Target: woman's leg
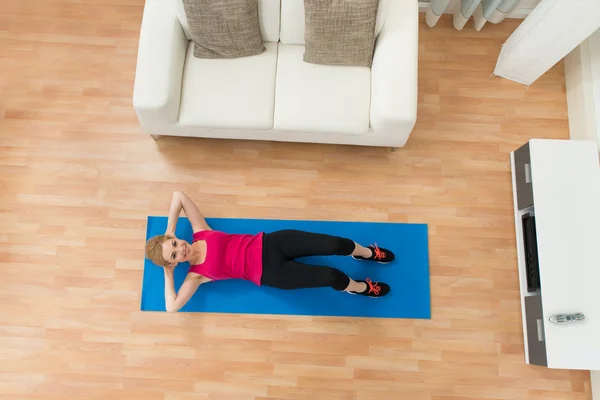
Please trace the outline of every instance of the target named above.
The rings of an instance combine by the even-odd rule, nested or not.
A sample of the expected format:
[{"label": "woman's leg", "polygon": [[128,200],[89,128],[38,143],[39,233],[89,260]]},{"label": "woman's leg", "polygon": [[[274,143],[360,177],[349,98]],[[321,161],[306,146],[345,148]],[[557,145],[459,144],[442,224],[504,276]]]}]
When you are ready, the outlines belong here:
[{"label": "woman's leg", "polygon": [[347,238],[318,233],[309,232],[297,230],[280,230],[268,234],[268,240],[272,243],[290,260],[295,258],[309,256],[328,255],[357,256],[365,258],[371,257],[372,253],[371,249],[362,246]]},{"label": "woman's leg", "polygon": [[344,273],[338,269],[324,266],[316,266],[300,263],[296,261],[286,261],[278,268],[271,268],[263,271],[262,284],[273,287],[286,290],[307,288],[330,287],[339,291],[345,291],[356,294],[359,294],[371,297],[381,297],[388,293],[390,289],[385,283],[373,283],[368,279],[365,281],[355,281],[350,278]]},{"label": "woman's leg", "polygon": [[351,279],[343,272],[335,268],[305,264],[294,261],[286,261],[278,268],[268,270],[269,273],[263,275],[262,283],[266,285],[282,289],[295,289],[325,287],[331,287],[336,290],[345,290],[350,283]]}]

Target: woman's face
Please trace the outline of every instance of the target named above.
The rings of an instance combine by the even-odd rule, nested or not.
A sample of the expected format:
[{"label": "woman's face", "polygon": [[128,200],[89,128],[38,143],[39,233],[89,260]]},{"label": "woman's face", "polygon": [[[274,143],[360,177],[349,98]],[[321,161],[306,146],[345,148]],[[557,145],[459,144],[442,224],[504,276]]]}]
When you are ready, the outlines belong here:
[{"label": "woman's face", "polygon": [[179,239],[175,237],[170,239],[163,242],[162,247],[162,254],[164,259],[170,266],[174,267],[179,263],[188,261],[192,253],[192,249],[190,244],[184,240]]}]

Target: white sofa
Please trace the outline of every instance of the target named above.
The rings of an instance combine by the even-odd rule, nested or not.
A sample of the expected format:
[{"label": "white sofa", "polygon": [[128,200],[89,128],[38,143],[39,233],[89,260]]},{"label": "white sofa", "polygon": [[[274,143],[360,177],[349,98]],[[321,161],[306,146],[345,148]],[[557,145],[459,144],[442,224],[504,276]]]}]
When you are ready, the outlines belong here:
[{"label": "white sofa", "polygon": [[133,104],[143,131],[155,137],[162,135],[196,137],[344,144],[370,146],[403,147],[415,125],[417,109],[418,21],[418,0],[380,0],[376,25],[377,38],[372,67],[326,66],[303,62],[304,42],[304,0],[259,0],[259,18],[266,51],[260,55],[233,59],[198,59],[193,56],[193,47],[182,0],[146,0],[141,28],[133,97]]}]

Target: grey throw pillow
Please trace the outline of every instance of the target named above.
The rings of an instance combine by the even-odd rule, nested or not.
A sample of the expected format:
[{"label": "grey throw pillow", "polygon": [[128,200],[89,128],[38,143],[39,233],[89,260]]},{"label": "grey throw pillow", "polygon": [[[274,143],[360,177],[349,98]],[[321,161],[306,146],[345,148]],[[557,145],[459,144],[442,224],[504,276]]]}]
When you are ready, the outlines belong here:
[{"label": "grey throw pillow", "polygon": [[371,67],[375,42],[375,25],[379,0],[304,0],[305,14],[305,46],[304,61],[309,63],[331,65],[364,66]]},{"label": "grey throw pillow", "polygon": [[194,45],[194,56],[198,58],[232,58],[256,55],[265,51],[258,15],[258,0],[183,0],[184,7]]}]

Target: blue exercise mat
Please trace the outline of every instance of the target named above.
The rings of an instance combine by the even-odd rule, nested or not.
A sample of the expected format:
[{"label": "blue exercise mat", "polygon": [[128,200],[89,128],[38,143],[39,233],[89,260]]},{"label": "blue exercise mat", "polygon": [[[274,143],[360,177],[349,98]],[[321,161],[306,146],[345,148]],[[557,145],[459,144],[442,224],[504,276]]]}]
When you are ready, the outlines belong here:
[{"label": "blue exercise mat", "polygon": [[[430,287],[428,253],[428,230],[425,224],[283,220],[206,218],[212,229],[232,233],[254,234],[261,232],[270,232],[282,229],[296,229],[347,237],[363,245],[374,244],[392,250],[396,257],[395,261],[386,265],[368,261],[360,261],[344,256],[317,256],[300,258],[296,261],[335,267],[345,272],[352,278],[359,280],[369,277],[374,281],[384,281],[392,287],[388,296],[380,298],[353,295],[328,288],[285,290],[256,285],[251,282],[240,280],[213,281],[202,285],[180,312],[264,314],[322,316],[430,319]],[[142,288],[141,311],[165,311],[163,269],[145,258]],[[165,233],[168,217],[149,216],[146,238]],[[181,217],[177,225],[176,236],[192,243],[192,230],[188,218]],[[176,291],[181,286],[189,267],[189,263],[181,263],[175,268],[174,277]]]}]

